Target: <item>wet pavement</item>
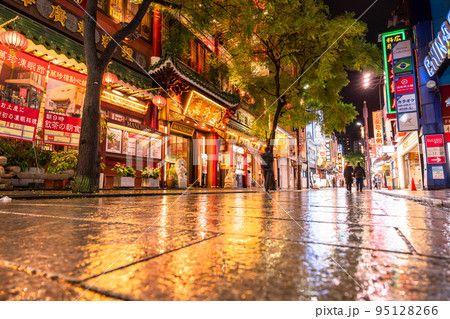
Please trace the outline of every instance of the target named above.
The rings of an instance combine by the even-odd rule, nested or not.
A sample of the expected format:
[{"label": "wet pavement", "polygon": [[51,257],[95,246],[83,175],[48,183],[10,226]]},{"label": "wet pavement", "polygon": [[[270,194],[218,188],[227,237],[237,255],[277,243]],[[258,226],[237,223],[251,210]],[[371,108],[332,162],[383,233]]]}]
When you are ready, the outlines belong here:
[{"label": "wet pavement", "polygon": [[370,191],[349,194],[343,189],[322,190],[264,193],[218,193],[177,196],[158,195],[141,197],[127,197],[48,199],[0,203],[0,300],[294,300],[450,300],[450,211],[443,207],[435,207]]}]

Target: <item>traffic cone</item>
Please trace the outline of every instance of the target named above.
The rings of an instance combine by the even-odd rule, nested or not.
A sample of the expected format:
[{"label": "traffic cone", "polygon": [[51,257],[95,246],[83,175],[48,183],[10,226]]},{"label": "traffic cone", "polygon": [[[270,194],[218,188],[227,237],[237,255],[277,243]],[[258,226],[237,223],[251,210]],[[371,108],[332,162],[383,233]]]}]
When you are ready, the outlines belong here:
[{"label": "traffic cone", "polygon": [[414,180],[414,178],[412,178],[411,185],[411,191],[417,191]]}]

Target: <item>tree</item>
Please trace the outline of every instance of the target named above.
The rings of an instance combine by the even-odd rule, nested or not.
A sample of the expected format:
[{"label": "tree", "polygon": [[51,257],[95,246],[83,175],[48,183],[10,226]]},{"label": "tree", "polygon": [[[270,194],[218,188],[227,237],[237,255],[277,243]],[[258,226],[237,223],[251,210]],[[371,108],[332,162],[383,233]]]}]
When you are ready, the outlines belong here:
[{"label": "tree", "polygon": [[364,154],[360,151],[356,151],[350,153],[345,156],[344,157],[344,158],[346,162],[350,162],[353,167],[356,167],[357,163],[360,162],[362,167],[365,168],[365,158]]},{"label": "tree", "polygon": [[76,192],[97,192],[99,189],[100,159],[100,101],[101,95],[103,74],[111,59],[114,52],[120,43],[130,34],[134,32],[141,22],[151,3],[166,6],[180,7],[175,4],[170,2],[159,0],[143,0],[143,1],[131,22],[119,30],[114,34],[103,52],[97,52],[95,40],[95,32],[97,24],[97,0],[88,0],[86,7],[84,19],[84,42],[87,70],[87,81],[86,92],[84,100],[83,117],[81,128],[77,173],[73,190]]},{"label": "tree", "polygon": [[341,131],[358,115],[353,105],[343,103],[339,93],[349,82],[347,78],[347,71],[369,68],[379,70],[381,66],[381,54],[375,45],[367,43],[363,38],[367,28],[364,23],[356,21],[351,13],[332,18],[322,1],[312,0],[233,0],[202,1],[190,9],[195,21],[203,21],[202,27],[210,29],[211,33],[223,35],[225,46],[233,57],[232,79],[235,85],[244,91],[244,98],[256,114],[260,115],[253,127],[255,134],[267,139],[267,145],[273,152],[273,144],[278,124],[291,128],[304,127],[313,120],[322,124],[326,132]]}]

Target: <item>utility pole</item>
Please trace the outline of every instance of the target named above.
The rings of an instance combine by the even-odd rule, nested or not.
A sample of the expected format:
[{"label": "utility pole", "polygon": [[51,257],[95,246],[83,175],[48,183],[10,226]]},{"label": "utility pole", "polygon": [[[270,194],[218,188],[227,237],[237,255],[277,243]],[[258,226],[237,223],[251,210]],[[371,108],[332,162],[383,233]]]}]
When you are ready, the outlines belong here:
[{"label": "utility pole", "polygon": [[366,103],[366,101],[364,101],[363,115],[365,123],[365,152],[366,154],[365,159],[366,163],[366,167],[368,174],[367,179],[368,179],[367,183],[368,189],[372,189],[371,170],[371,164],[369,147],[368,128],[368,111]]}]

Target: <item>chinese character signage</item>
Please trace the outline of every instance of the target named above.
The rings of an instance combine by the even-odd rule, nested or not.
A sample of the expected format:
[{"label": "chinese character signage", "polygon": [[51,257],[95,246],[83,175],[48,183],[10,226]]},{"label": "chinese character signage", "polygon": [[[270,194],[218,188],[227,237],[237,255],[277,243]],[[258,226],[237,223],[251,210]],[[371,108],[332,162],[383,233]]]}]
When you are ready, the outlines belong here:
[{"label": "chinese character signage", "polygon": [[0,61],[9,64],[13,64],[14,62],[14,67],[18,67],[21,69],[36,73],[40,75],[45,76],[48,68],[49,63],[44,60],[38,58],[24,52],[19,51],[14,55],[9,52],[11,51],[0,43]]},{"label": "chinese character signage", "polygon": [[185,109],[184,114],[196,120],[199,120],[205,123],[212,125],[213,127],[222,128],[223,124],[223,120],[227,110],[223,107],[195,91],[192,91]]},{"label": "chinese character signage", "polygon": [[399,69],[404,68],[410,68],[405,64],[393,64],[392,54],[392,50],[393,44],[401,41],[406,39],[406,30],[404,29],[402,30],[398,30],[385,33],[382,34],[383,57],[384,61],[385,76],[386,90],[387,112],[389,114],[395,114],[396,108],[396,102],[394,94],[395,92],[394,81],[394,65]]},{"label": "chinese character signage", "polygon": [[54,113],[44,112],[44,123],[43,127],[44,133],[44,143],[51,144],[70,146],[74,147],[78,147],[79,143],[80,134],[81,128],[81,119]]},{"label": "chinese character signage", "polygon": [[36,129],[39,116],[39,110],[1,101],[0,102],[0,137],[12,138],[27,141],[33,141],[35,136]]},{"label": "chinese character signage", "polygon": [[73,71],[69,69],[65,68],[52,64],[50,64],[49,73],[49,78],[50,78],[63,82],[77,86],[85,88],[86,87],[87,75]]},{"label": "chinese character signage", "polygon": [[383,133],[382,116],[381,111],[374,111],[376,112],[372,112],[373,123],[374,133],[374,137],[375,145],[378,146],[382,146],[384,143],[383,137]]},{"label": "chinese character signage", "polygon": [[411,40],[403,40],[392,45],[392,53],[394,70],[395,95],[397,118],[398,132],[416,131],[419,129],[417,99],[415,77],[414,62],[411,47]]}]

